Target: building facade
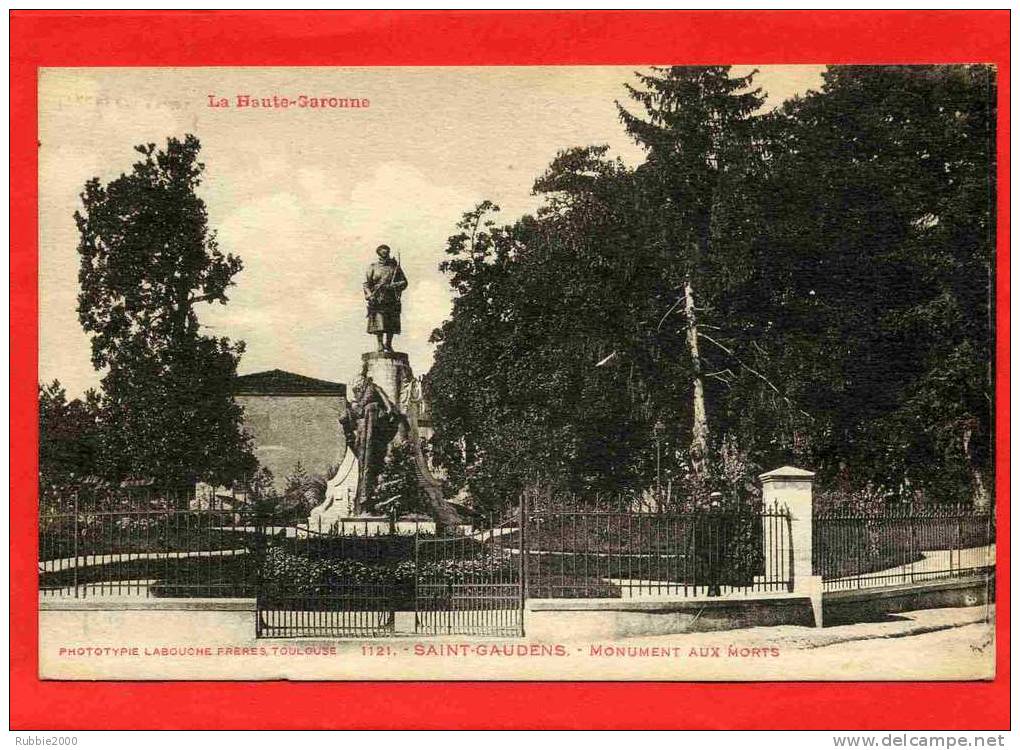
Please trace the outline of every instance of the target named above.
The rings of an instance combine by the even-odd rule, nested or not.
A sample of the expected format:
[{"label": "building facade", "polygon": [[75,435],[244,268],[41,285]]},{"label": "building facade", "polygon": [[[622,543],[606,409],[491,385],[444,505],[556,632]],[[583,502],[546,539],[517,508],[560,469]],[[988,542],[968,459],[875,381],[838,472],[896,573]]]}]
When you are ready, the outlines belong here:
[{"label": "building facade", "polygon": [[288,476],[292,475],[299,465],[308,475],[329,475],[341,461],[345,450],[343,434],[337,421],[346,397],[345,384],[316,379],[276,369],[237,377],[234,393],[235,400],[244,410],[244,429],[253,439],[256,455],[261,466],[272,472],[276,490],[282,493]]}]

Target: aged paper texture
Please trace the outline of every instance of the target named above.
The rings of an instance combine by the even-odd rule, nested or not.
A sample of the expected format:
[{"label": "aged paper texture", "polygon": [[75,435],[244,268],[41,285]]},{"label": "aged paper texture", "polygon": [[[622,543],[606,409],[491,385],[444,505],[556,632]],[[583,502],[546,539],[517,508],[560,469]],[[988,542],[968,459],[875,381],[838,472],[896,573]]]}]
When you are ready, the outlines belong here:
[{"label": "aged paper texture", "polygon": [[739,67],[49,68],[39,71],[40,677],[65,680],[982,680],[994,678],[995,552],[990,281],[994,277],[995,69],[986,65]]}]

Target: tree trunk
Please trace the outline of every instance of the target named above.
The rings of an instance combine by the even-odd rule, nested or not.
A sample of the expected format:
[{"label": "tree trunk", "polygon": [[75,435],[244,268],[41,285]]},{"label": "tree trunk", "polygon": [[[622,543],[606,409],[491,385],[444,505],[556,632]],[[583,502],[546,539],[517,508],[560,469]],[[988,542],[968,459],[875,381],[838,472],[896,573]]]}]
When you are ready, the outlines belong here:
[{"label": "tree trunk", "polygon": [[963,449],[969,465],[974,484],[972,498],[972,504],[976,509],[987,510],[991,507],[991,494],[988,489],[985,481],[984,472],[974,449],[973,441],[976,419],[964,425],[962,440]]},{"label": "tree trunk", "polygon": [[691,443],[689,451],[693,468],[696,474],[703,475],[708,452],[709,427],[705,403],[703,378],[699,350],[694,288],[691,274],[689,274],[684,285],[687,326],[686,335],[692,366],[693,414]]},{"label": "tree trunk", "polygon": [[980,468],[972,466],[971,470],[974,482],[974,487],[973,504],[976,509],[986,511],[991,508],[991,495],[986,485],[984,478],[984,474]]}]

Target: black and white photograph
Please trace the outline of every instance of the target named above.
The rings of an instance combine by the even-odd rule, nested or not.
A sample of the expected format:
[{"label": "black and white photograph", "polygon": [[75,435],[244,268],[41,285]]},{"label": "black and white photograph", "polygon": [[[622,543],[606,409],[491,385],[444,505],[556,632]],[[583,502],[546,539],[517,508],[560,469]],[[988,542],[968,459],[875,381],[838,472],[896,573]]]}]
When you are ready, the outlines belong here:
[{"label": "black and white photograph", "polygon": [[995,676],[995,426],[996,66],[978,63],[909,65],[47,68],[39,69],[38,654],[42,680],[396,680],[717,681],[992,680]]}]

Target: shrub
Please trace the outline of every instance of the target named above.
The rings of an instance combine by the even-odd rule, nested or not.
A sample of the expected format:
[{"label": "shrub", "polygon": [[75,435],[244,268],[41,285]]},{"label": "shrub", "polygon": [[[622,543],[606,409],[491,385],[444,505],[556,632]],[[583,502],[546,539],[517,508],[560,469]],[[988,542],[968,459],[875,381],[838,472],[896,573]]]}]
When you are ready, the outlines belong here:
[{"label": "shrub", "polygon": [[266,551],[262,568],[262,581],[267,590],[290,594],[310,594],[326,589],[335,589],[362,586],[389,586],[413,590],[417,574],[430,583],[453,583],[470,582],[474,576],[510,576],[515,561],[499,558],[473,559],[446,559],[416,564],[412,559],[388,564],[373,564],[351,559],[315,559],[289,552],[279,546],[272,546]]}]

